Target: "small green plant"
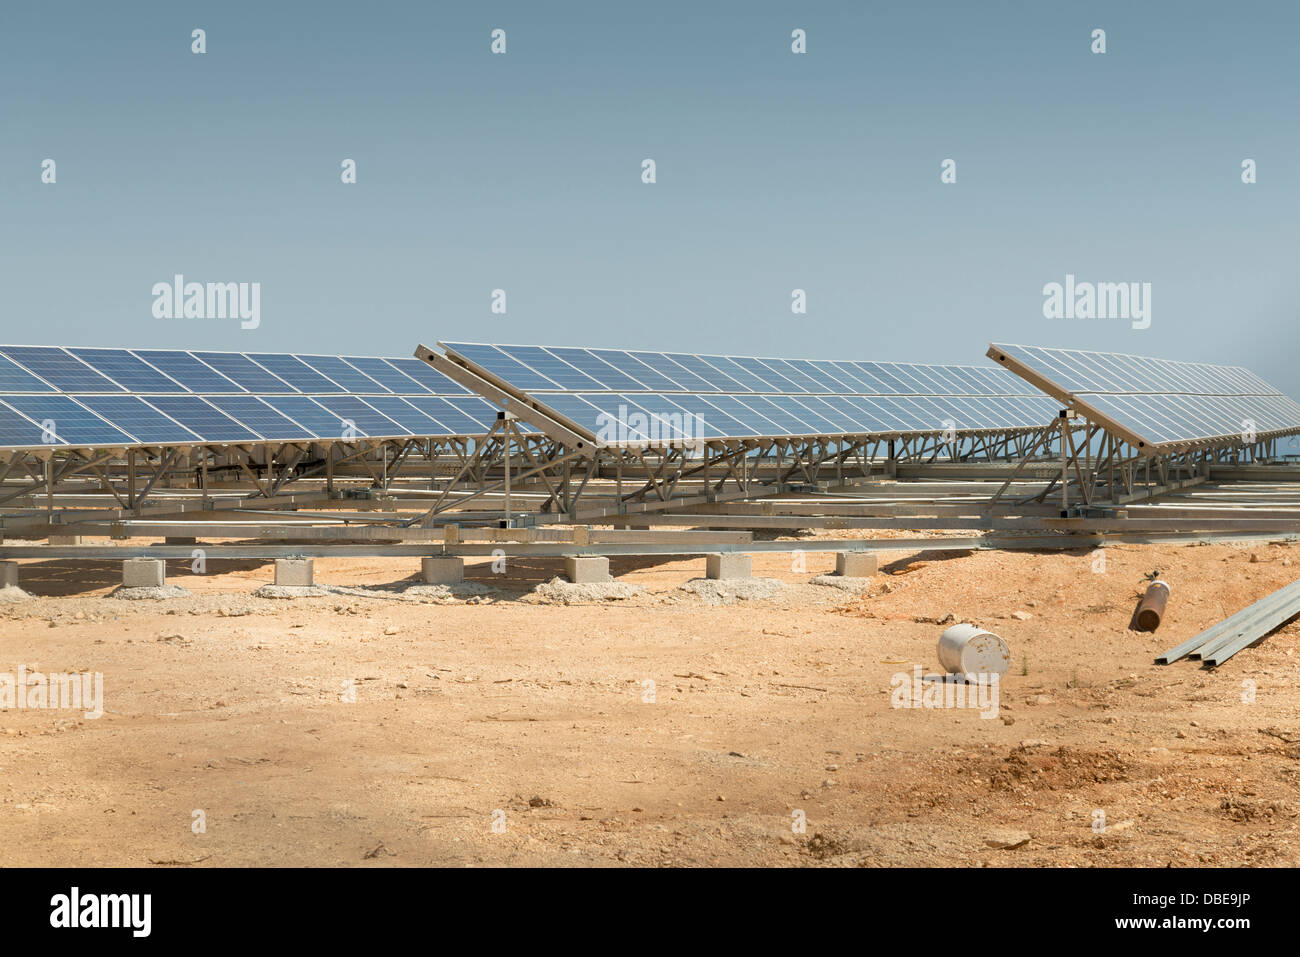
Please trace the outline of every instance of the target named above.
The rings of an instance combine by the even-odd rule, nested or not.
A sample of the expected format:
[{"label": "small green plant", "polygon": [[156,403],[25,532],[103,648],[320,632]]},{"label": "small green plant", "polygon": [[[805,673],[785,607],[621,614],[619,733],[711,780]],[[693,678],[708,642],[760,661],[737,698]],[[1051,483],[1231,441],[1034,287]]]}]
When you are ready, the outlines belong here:
[{"label": "small green plant", "polygon": [[1027,658],[1027,654],[1022,655],[1022,663],[1021,676],[1029,676],[1029,668]]}]

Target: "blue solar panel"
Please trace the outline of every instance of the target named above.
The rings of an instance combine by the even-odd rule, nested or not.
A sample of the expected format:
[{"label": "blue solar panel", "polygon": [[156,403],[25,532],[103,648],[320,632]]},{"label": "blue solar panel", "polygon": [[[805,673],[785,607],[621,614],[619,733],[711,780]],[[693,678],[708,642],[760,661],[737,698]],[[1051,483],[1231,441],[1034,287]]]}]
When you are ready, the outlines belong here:
[{"label": "blue solar panel", "polygon": [[125,349],[95,348],[75,348],[68,351],[96,370],[114,381],[130,392],[141,393],[182,393],[187,391],[180,385]]},{"label": "blue solar panel", "polygon": [[206,352],[197,352],[193,354],[202,361],[252,393],[271,394],[294,393],[293,388],[246,356],[234,353]]},{"label": "blue solar panel", "polygon": [[491,428],[496,416],[496,410],[483,401],[482,406],[492,410],[490,419],[477,409],[470,413],[458,405],[452,405],[453,401],[462,402],[467,400],[461,399],[442,398],[431,396],[407,396],[406,401],[440,423],[453,434],[464,435],[483,434]]},{"label": "blue solar panel", "polygon": [[0,355],[0,392],[51,392],[55,391],[54,387],[42,381],[9,359]]},{"label": "blue solar panel", "polygon": [[65,445],[53,432],[42,428],[8,406],[0,402],[0,445],[18,447],[60,446]]},{"label": "blue solar panel", "polygon": [[421,394],[427,391],[424,387],[391,365],[384,358],[344,356],[345,361],[386,388],[397,394]]},{"label": "blue solar panel", "polygon": [[340,417],[306,396],[268,396],[264,401],[270,406],[300,424],[318,438],[341,439],[346,426]]},{"label": "blue solar panel", "polygon": [[150,397],[149,402],[167,415],[175,419],[200,436],[204,441],[217,443],[259,441],[261,437],[223,413],[198,396],[188,395]]},{"label": "blue solar panel", "polygon": [[275,354],[251,353],[250,358],[302,393],[312,394],[337,393],[345,391],[343,387],[322,375],[295,356],[288,354]]},{"label": "blue solar panel", "polygon": [[175,350],[130,350],[137,356],[143,359],[193,392],[200,393],[241,393],[245,390],[189,353]]},{"label": "blue solar panel", "polygon": [[48,347],[10,346],[3,349],[5,355],[55,387],[58,391],[120,392],[124,390],[63,349]]},{"label": "blue solar panel", "polygon": [[397,396],[373,396],[366,399],[367,404],[395,422],[412,435],[425,435],[434,436],[454,433],[431,416],[410,404],[405,398]]},{"label": "blue solar panel", "polygon": [[56,436],[72,446],[121,445],[135,444],[135,440],[66,395],[16,395],[6,397],[6,403],[41,426],[43,431]]},{"label": "blue solar panel", "polygon": [[553,348],[546,350],[578,371],[578,375],[564,382],[544,368],[538,369],[565,388],[580,391],[593,388],[614,391],[627,389],[641,391],[646,390],[646,385],[624,369],[617,368],[605,361],[601,357],[586,350],[573,348]]},{"label": "blue solar panel", "polygon": [[425,361],[412,358],[389,358],[385,360],[407,375],[422,384],[432,392],[441,395],[463,395],[471,393],[468,389],[434,369]]},{"label": "blue solar panel", "polygon": [[297,357],[341,386],[344,392],[358,394],[379,394],[390,393],[388,389],[346,362],[341,357],[299,354]]},{"label": "blue solar panel", "polygon": [[560,388],[555,382],[505,354],[495,347],[470,344],[461,345],[457,344],[456,350],[481,368],[518,388],[528,390],[552,390]]},{"label": "blue solar panel", "polygon": [[344,421],[344,438],[350,429],[355,429],[360,437],[398,437],[410,434],[399,425],[380,413],[356,396],[320,396],[316,401]]},{"label": "blue solar panel", "polygon": [[313,433],[290,419],[255,396],[214,395],[205,397],[209,403],[254,431],[264,438],[274,440],[294,440],[314,437]]},{"label": "blue solar panel", "polygon": [[[958,430],[1039,428],[1054,416],[1051,400],[1022,383],[1011,385],[995,371],[952,366],[745,357],[543,347],[447,343],[448,356],[477,370],[491,370],[505,386],[602,443],[612,427],[626,440],[642,435],[652,447],[677,434],[689,438],[725,438],[937,433],[953,427]],[[602,391],[587,388],[565,368],[577,370],[605,387]],[[557,366],[555,359],[564,359],[568,367]]]},{"label": "blue solar panel", "polygon": [[[586,350],[635,381],[640,382],[643,388],[661,393],[682,391],[682,385],[629,353],[625,351],[597,349],[599,350]],[[624,389],[631,388],[625,385]]]},{"label": "blue solar panel", "polygon": [[166,416],[135,395],[77,395],[73,398],[144,444],[184,444],[199,441],[199,436]]}]

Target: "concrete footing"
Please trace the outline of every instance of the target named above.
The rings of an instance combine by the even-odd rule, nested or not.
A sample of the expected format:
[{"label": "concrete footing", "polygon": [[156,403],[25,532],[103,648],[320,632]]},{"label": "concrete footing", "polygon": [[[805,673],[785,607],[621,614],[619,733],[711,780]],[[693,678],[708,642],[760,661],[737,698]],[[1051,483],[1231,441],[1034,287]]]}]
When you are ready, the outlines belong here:
[{"label": "concrete footing", "polygon": [[140,587],[144,588],[161,587],[165,584],[165,561],[158,559],[135,558],[123,560],[122,585],[127,588]]},{"label": "concrete footing", "polygon": [[612,580],[609,570],[609,558],[602,556],[571,556],[565,558],[565,576],[571,583],[578,584],[606,583]]},{"label": "concrete footing", "polygon": [[19,587],[19,567],[17,562],[11,561],[0,561],[0,588],[14,588]]},{"label": "concrete footing", "polygon": [[836,574],[844,577],[863,578],[875,576],[878,571],[878,555],[873,552],[848,551],[836,553]]},{"label": "concrete footing", "polygon": [[464,559],[457,557],[427,557],[421,559],[421,577],[423,582],[429,584],[458,584],[464,581]]},{"label": "concrete footing", "polygon": [[276,559],[274,585],[293,587],[308,587],[314,585],[314,562],[310,559]]},{"label": "concrete footing", "polygon": [[706,555],[706,578],[711,579],[742,579],[751,577],[752,569],[752,560],[750,555],[729,553]]},{"label": "concrete footing", "polygon": [[61,534],[51,534],[48,539],[48,544],[52,546],[80,546],[84,544],[83,537],[79,535]]}]

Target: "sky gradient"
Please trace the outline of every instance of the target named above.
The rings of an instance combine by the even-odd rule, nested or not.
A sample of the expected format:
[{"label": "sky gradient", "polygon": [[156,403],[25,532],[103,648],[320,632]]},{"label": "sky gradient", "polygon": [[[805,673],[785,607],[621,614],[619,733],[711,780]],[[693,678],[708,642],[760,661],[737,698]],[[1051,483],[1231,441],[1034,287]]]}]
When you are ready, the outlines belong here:
[{"label": "sky gradient", "polygon": [[[24,343],[407,355],[440,339],[878,360],[981,363],[989,341],[1086,348],[1245,365],[1298,397],[1296,257],[1300,228],[1300,88],[1294,51],[1300,9],[1284,3],[665,3],[306,4],[94,3],[6,6],[0,12],[0,341]],[[236,320],[154,319],[151,288],[178,273],[197,282],[261,282],[261,326],[246,331]],[[1071,273],[1081,281],[1152,283],[1152,324],[1043,318],[1043,286]],[[807,290],[808,314],[791,314],[792,289]],[[506,30],[507,54],[489,52],[492,29]],[[807,30],[807,54],[790,52],[792,29]],[[339,182],[344,158],[357,161],[357,184]],[[206,29],[207,53],[191,54],[192,29]],[[1107,53],[1090,52],[1092,29],[1106,30]],[[940,183],[940,163],[956,160],[957,183]],[[507,314],[490,313],[495,288],[507,291]],[[657,183],[641,183],[642,159],[656,160]],[[1258,183],[1241,183],[1244,158],[1258,163]],[[43,159],[57,161],[57,183],[41,183]]]}]

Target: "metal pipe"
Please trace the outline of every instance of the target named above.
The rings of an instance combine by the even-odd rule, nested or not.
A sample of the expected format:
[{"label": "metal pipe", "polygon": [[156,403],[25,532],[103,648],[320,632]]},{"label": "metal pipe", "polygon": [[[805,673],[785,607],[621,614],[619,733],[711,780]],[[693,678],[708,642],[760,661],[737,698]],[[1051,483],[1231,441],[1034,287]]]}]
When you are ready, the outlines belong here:
[{"label": "metal pipe", "polygon": [[1170,593],[1169,585],[1162,580],[1156,579],[1150,583],[1143,598],[1138,607],[1136,615],[1138,630],[1153,632],[1157,630],[1162,620]]}]

